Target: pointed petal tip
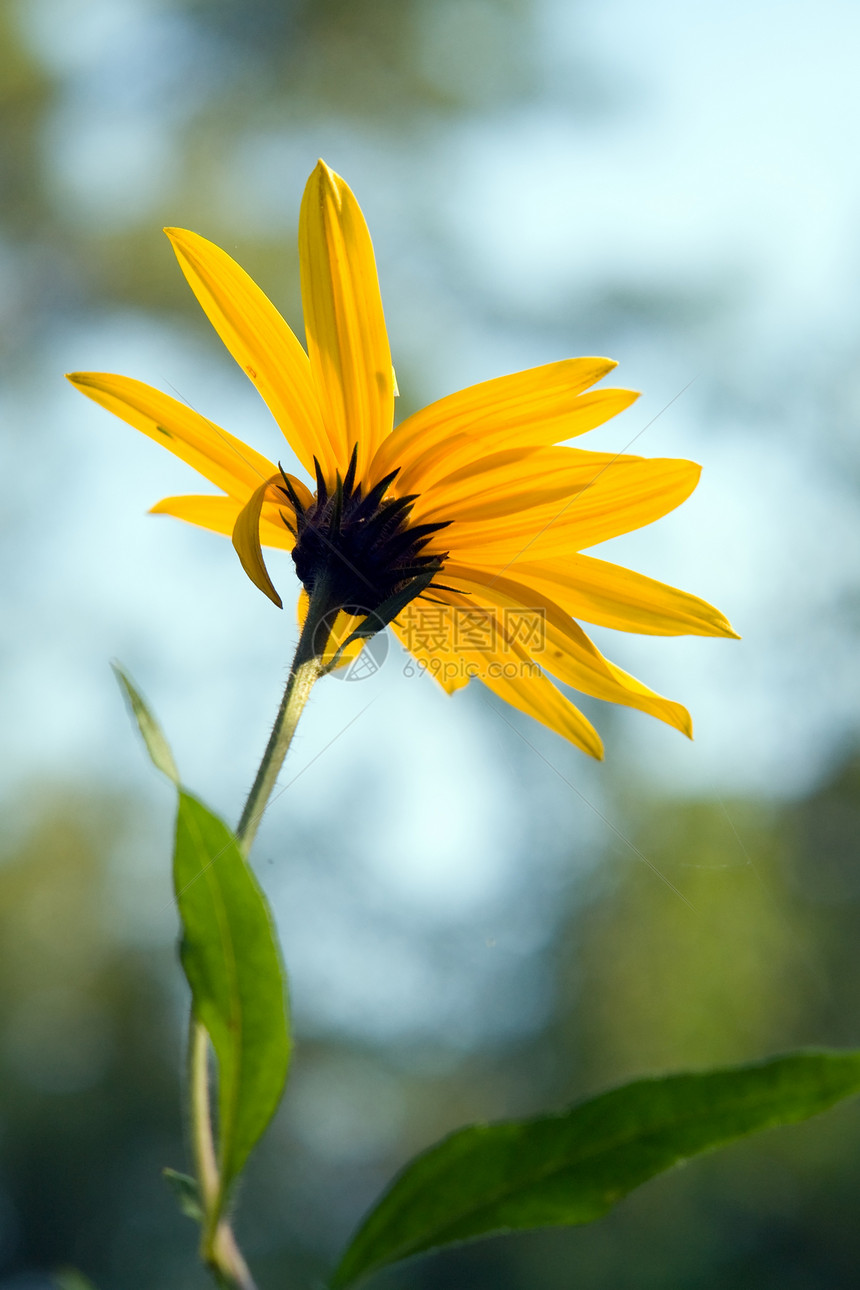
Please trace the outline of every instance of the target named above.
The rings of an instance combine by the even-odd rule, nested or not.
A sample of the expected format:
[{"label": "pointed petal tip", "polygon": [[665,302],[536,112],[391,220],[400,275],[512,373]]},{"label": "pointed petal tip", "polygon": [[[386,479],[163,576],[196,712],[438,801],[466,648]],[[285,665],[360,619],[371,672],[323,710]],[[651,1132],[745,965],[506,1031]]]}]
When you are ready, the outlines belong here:
[{"label": "pointed petal tip", "polygon": [[89,397],[93,398],[98,402],[100,393],[104,391],[106,382],[111,382],[125,379],[109,373],[94,371],[74,371],[65,374],[65,378],[76,388]]},{"label": "pointed petal tip", "polygon": [[195,243],[204,247],[212,244],[206,239],[191,230],[180,227],[166,226],[162,229],[176,253],[181,249],[192,250]]},{"label": "pointed petal tip", "polygon": [[199,236],[183,228],[166,226],[162,229],[169,241],[174,252],[182,265],[182,251],[188,252],[193,244],[194,239]]},{"label": "pointed petal tip", "polygon": [[75,371],[65,374],[65,378],[77,388],[98,386],[99,378],[106,375],[98,372],[80,371]]},{"label": "pointed petal tip", "polygon": [[327,188],[334,200],[340,205],[342,190],[346,186],[343,180],[324,160],[320,158],[310,175],[305,189],[309,191],[313,185],[321,192]]},{"label": "pointed petal tip", "polygon": [[730,621],[718,610],[714,608],[710,626],[710,630],[707,634],[721,638],[739,640],[743,639],[740,633],[736,631]]},{"label": "pointed petal tip", "polygon": [[619,366],[618,360],[602,355],[586,355],[573,357],[565,361],[576,364],[591,364],[602,369],[599,373],[591,377],[590,386],[604,379]]},{"label": "pointed petal tip", "polygon": [[188,228],[174,228],[166,225],[163,231],[174,251],[177,255],[182,251],[193,254],[195,247],[200,250],[212,245],[209,240]]},{"label": "pointed petal tip", "polygon": [[160,500],[152,505],[146,512],[147,516],[154,515],[167,515],[175,519],[173,504],[177,499],[173,497],[168,497]]},{"label": "pointed petal tip", "polygon": [[[572,737],[557,727],[554,728],[562,737],[566,738],[583,752],[597,762],[603,762],[605,758],[605,747],[603,741],[595,728],[587,721],[585,730],[580,730]],[[575,709],[577,715],[582,716],[580,709]]]},{"label": "pointed petal tip", "polygon": [[321,158],[319,158],[315,167],[313,173],[324,177],[336,185],[343,182],[341,176]]}]

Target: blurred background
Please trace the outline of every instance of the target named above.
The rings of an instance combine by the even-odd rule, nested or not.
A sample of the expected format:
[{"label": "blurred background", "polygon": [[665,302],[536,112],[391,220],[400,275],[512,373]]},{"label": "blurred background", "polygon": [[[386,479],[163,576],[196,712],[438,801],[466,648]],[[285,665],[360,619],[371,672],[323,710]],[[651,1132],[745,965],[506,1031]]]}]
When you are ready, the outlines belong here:
[{"label": "blurred background", "polygon": [[[5,0],[0,1],[0,538],[3,542],[0,701],[0,1289],[39,1290],[83,1275],[100,1290],[203,1287],[193,1226],[176,1212],[159,1169],[188,1165],[179,1095],[187,1001],[178,968],[169,874],[173,797],[146,764],[107,664],[120,657],[160,715],[187,783],[231,819],[238,815],[279,696],[296,635],[293,608],[279,615],[242,574],[228,541],[145,511],[162,496],[198,489],[192,471],[72,391],[61,375],[71,369],[117,370],[173,392],[274,459],[290,460],[276,426],[193,302],[160,227],[186,225],[223,245],[250,271],[301,334],[296,231],[302,186],[320,155],[354,187],[374,236],[403,413],[466,384],[575,354],[610,354],[642,399],[585,446],[694,458],[705,466],[700,489],[679,512],[598,552],[718,603],[745,640],[651,639],[595,632],[612,659],[692,709],[696,743],[644,716],[582,701],[607,742],[601,767],[472,687],[448,700],[393,645],[375,677],[318,687],[254,854],[276,912],[291,978],[298,1044],[288,1096],[245,1181],[237,1232],[261,1286],[319,1287],[342,1243],[397,1166],[462,1123],[552,1109],[632,1076],[761,1057],[798,1044],[857,1044],[860,1031],[860,692],[856,661],[860,606],[860,142],[859,9],[847,0],[652,1],[475,0]],[[399,1289],[854,1287],[860,1265],[860,1114],[849,1105],[816,1122],[737,1147],[650,1183],[594,1227],[485,1242],[391,1271],[377,1283]],[[289,558],[270,564],[286,600],[293,583]]]}]

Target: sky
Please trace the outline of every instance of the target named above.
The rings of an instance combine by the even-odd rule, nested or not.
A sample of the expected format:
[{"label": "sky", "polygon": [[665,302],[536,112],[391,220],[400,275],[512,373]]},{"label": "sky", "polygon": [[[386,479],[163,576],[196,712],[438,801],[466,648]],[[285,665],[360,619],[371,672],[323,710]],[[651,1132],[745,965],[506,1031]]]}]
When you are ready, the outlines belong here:
[{"label": "sky", "polygon": [[[517,54],[495,7],[477,0],[431,13],[421,46],[427,78],[486,77],[487,96],[473,110],[427,123],[416,138],[323,112],[304,120],[259,119],[225,150],[212,200],[220,224],[284,239],[284,275],[293,272],[296,211],[305,179],[320,154],[350,181],[374,235],[396,366],[409,405],[505,372],[614,344],[618,383],[643,391],[635,407],[590,437],[585,447],[693,457],[704,469],[694,498],[657,525],[609,544],[598,553],[710,598],[732,618],[744,641],[594,636],[613,659],[692,709],[695,743],[641,715],[584,705],[607,739],[607,769],[593,767],[549,733],[497,712],[479,689],[447,699],[428,679],[410,678],[394,645],[379,676],[356,685],[327,681],[313,698],[293,757],[299,777],[275,804],[260,843],[275,854],[286,830],[311,852],[314,824],[334,799],[357,813],[356,866],[404,919],[418,905],[429,924],[493,918],[523,881],[516,865],[534,835],[537,800],[550,827],[538,898],[508,935],[525,947],[564,846],[572,835],[591,840],[616,787],[633,777],[660,792],[788,796],[810,786],[857,736],[860,700],[855,661],[858,525],[858,165],[860,11],[849,3],[578,5],[538,0],[529,57],[537,73],[530,87],[494,106],[493,80]],[[86,368],[131,374],[179,395],[269,455],[288,460],[276,428],[215,337],[198,329],[190,294],[181,313],[160,316],[123,306],[53,319],[27,366],[0,396],[2,417],[21,432],[4,443],[5,542],[1,761],[8,795],[37,780],[100,780],[162,798],[149,782],[107,663],[119,657],[160,714],[186,779],[230,816],[237,814],[282,684],[297,629],[291,603],[281,615],[243,578],[228,542],[145,512],[160,497],[196,488],[188,469],[76,395],[61,373]],[[152,0],[42,0],[18,9],[29,46],[61,86],[41,141],[45,171],[72,217],[110,233],[148,213],[154,240],[175,217],[170,194],[181,159],[173,135],[217,73],[217,58],[183,79],[195,56],[185,17]],[[343,937],[335,916],[305,956],[309,997],[326,999],[325,946]],[[458,34],[465,32],[496,61],[457,68]],[[284,907],[307,879],[301,864],[284,882]],[[276,583],[290,586],[290,560],[273,558]],[[365,994],[378,993],[380,975],[369,967]],[[347,1015],[356,1002],[342,995],[333,1005]]]}]

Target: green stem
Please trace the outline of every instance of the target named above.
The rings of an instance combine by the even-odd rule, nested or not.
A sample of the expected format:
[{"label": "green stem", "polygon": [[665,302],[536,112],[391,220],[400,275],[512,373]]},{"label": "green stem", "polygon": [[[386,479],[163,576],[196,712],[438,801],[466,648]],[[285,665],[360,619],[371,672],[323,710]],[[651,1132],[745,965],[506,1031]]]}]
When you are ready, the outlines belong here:
[{"label": "green stem", "polygon": [[[211,1115],[209,1085],[209,1037],[205,1027],[191,1016],[189,1037],[189,1094],[193,1151],[202,1211],[201,1257],[221,1290],[257,1290],[238,1246],[228,1219],[223,1214],[225,1200],[218,1165]],[[333,608],[324,578],[320,580],[309,600],[308,610],[284,693],[268,743],[237,827],[236,837],[247,855],[313,685],[321,673],[320,657],[328,637],[323,621]]]},{"label": "green stem", "polygon": [[203,1217],[200,1250],[201,1259],[209,1269],[221,1290],[256,1290],[255,1284],[240,1252],[228,1220],[220,1215],[223,1202],[211,1122],[208,1061],[209,1053],[209,1038],[205,1027],[191,1015],[189,1037],[189,1078],[193,1151]]},{"label": "green stem", "polygon": [[308,610],[284,693],[268,743],[235,833],[247,854],[250,848],[311,690],[320,673],[320,657],[328,634],[321,625],[332,608],[325,585],[317,587],[309,599]]},{"label": "green stem", "polygon": [[206,1214],[211,1213],[217,1204],[219,1188],[219,1178],[211,1126],[208,1061],[209,1039],[205,1027],[197,1021],[192,1012],[189,1029],[189,1082],[193,1154],[202,1208]]}]

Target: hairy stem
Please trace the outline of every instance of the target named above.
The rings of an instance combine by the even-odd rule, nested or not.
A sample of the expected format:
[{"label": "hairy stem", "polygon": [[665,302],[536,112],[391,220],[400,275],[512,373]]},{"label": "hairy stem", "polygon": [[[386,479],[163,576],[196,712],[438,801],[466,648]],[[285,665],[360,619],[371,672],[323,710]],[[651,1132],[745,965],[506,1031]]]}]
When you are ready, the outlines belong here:
[{"label": "hairy stem", "polygon": [[325,621],[331,612],[331,605],[324,586],[320,586],[309,599],[308,610],[286,686],[268,743],[237,827],[236,834],[245,851],[249,850],[313,685],[320,675],[320,658],[328,636]]}]

